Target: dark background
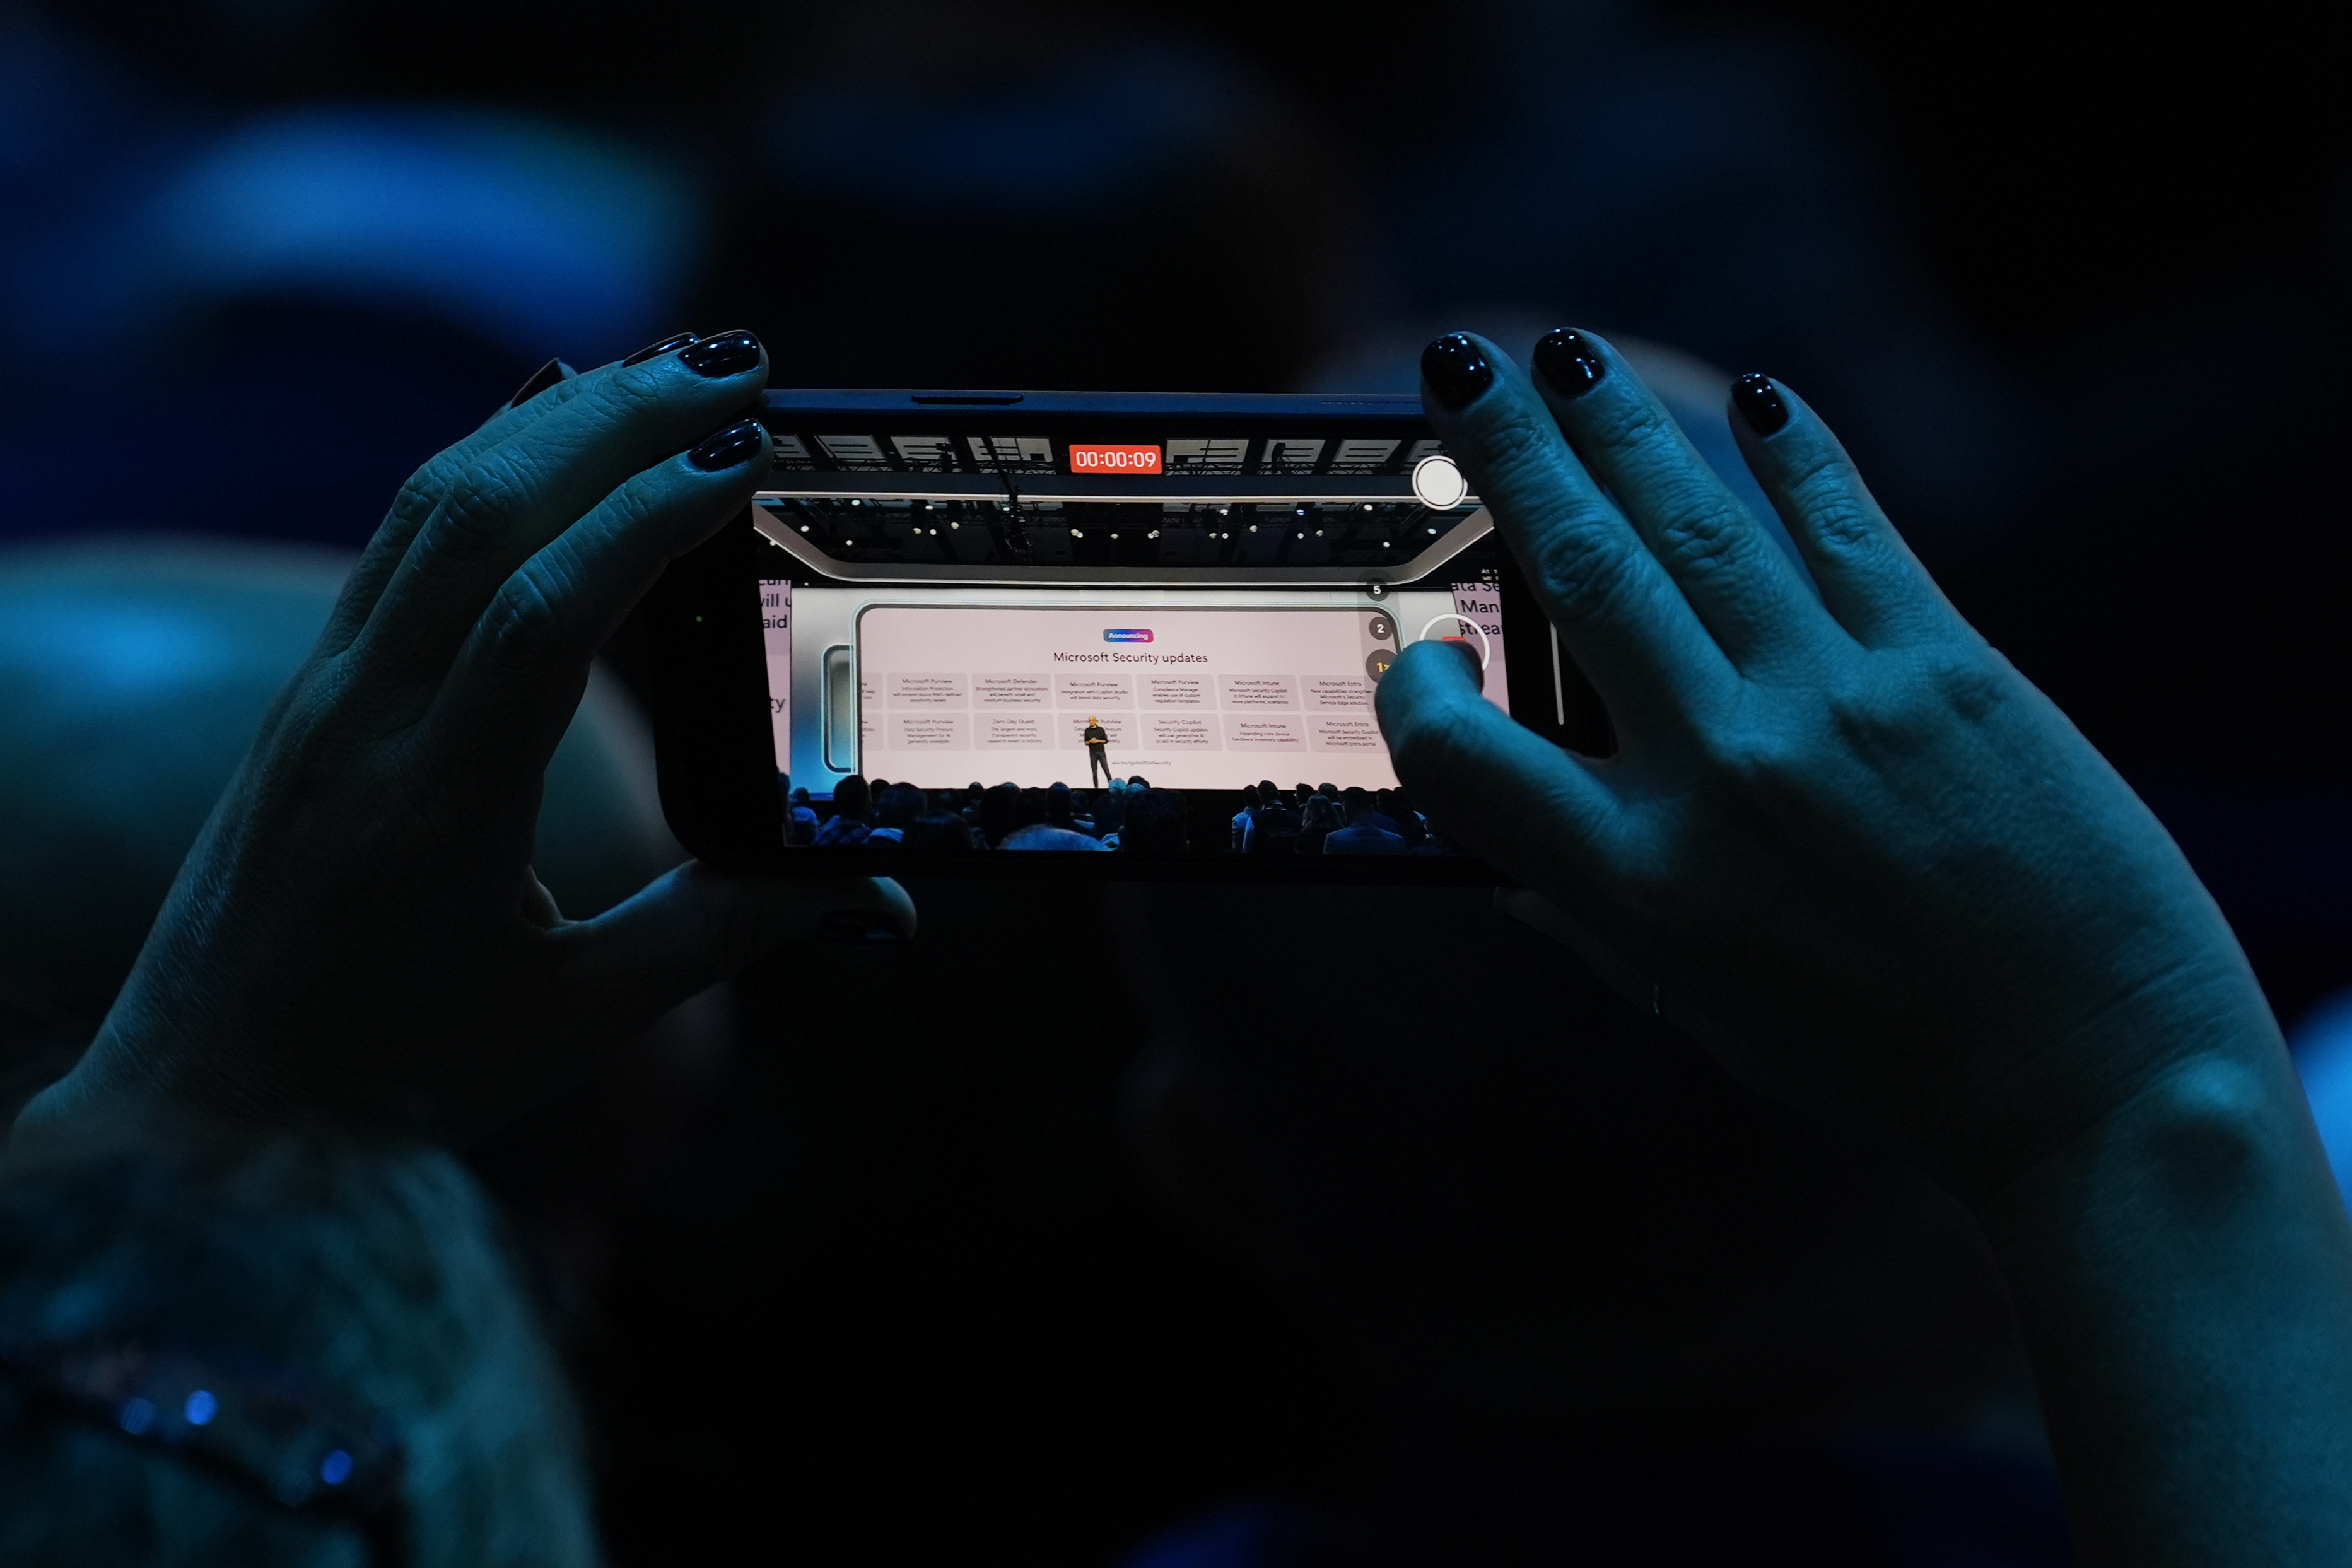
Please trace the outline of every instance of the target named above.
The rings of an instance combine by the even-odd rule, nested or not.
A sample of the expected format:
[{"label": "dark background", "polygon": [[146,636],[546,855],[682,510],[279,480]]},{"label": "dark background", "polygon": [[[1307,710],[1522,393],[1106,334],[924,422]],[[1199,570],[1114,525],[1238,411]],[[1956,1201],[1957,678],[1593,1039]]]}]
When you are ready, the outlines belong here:
[{"label": "dark background", "polygon": [[[2339,50],[2319,9],[2261,5],[2105,19],[2049,5],[1921,10],[1847,4],[1328,4],[791,5],[694,0],[623,9],[509,0],[212,6],[110,2],[0,10],[5,328],[0,334],[0,539],[162,526],[357,546],[409,468],[478,420],[550,353],[591,364],[680,326],[758,328],[785,384],[1228,389],[1396,384],[1420,341],[1456,324],[1521,333],[1566,320],[1785,377],[1825,412],[1962,611],[2074,717],[2163,816],[2230,914],[2285,1021],[2352,981],[2352,804],[2345,771],[2342,462],[2352,216]],[[661,1180],[607,1205],[583,1237],[545,1218],[530,1129],[484,1159],[539,1251],[598,1424],[615,1559],[646,1563],[725,1542],[751,1556],[1105,1563],[1164,1524],[1240,1494],[1339,1495],[1373,1437],[1316,1318],[1159,1213],[1123,1151],[1118,1086],[1146,1020],[1123,985],[1118,930],[1087,891],[922,888],[928,935],[905,952],[836,954],[823,984],[779,965],[741,987],[733,1076]],[[537,251],[467,251],[477,271],[340,272],[332,260],[196,271],[156,234],[207,148],[326,104],[409,146],[446,113],[493,110],[579,151],[568,186],[622,255],[653,226],[674,243],[575,316],[498,314],[478,284],[536,279]],[[1322,927],[1265,931],[1266,972],[1429,1013],[1481,954],[1404,934],[1431,962],[1370,969],[1338,962],[1362,911],[1334,905]],[[440,207],[431,189],[385,196],[389,250]]]}]

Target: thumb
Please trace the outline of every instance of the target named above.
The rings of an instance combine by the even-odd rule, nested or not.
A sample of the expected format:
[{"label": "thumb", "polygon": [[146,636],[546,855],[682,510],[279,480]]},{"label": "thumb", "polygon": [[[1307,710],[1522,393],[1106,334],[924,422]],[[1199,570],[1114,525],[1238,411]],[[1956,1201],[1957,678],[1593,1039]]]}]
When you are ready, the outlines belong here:
[{"label": "thumb", "polygon": [[1521,882],[1542,883],[1546,865],[1583,866],[1614,815],[1613,796],[1583,762],[1527,729],[1482,694],[1474,658],[1458,645],[1423,642],[1406,647],[1376,688],[1376,714],[1400,780],[1447,836],[1465,844],[1493,867]]},{"label": "thumb", "polygon": [[571,923],[550,935],[559,949],[562,983],[557,990],[597,1033],[633,1030],[780,948],[820,936],[837,941],[909,940],[918,929],[915,905],[901,886],[890,879],[787,877],[727,872],[691,860],[659,878],[621,904],[591,920]]}]

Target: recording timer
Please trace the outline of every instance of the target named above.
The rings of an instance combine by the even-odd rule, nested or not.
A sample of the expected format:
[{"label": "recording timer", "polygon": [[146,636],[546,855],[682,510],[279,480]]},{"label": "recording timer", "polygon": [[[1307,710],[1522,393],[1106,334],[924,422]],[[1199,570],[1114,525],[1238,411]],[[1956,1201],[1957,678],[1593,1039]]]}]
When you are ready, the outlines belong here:
[{"label": "recording timer", "polygon": [[1158,445],[1072,445],[1067,449],[1069,467],[1073,473],[1159,474],[1162,472],[1162,448]]}]

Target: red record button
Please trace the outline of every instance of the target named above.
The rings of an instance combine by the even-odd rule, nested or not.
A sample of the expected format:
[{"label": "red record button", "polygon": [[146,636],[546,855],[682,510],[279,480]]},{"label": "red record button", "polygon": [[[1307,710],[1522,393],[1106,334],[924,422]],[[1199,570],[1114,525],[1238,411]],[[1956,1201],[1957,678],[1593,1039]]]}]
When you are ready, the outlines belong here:
[{"label": "red record button", "polygon": [[1159,474],[1162,472],[1162,448],[1157,445],[1070,445],[1067,449],[1070,470],[1075,473]]}]

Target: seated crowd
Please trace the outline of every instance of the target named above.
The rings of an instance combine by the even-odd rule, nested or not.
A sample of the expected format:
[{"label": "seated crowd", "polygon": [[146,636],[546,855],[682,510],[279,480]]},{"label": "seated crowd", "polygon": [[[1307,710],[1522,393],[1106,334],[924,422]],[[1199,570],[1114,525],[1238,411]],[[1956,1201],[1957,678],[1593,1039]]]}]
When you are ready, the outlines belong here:
[{"label": "seated crowd", "polygon": [[1213,823],[1187,825],[1204,795],[1155,787],[1140,775],[1112,782],[1105,790],[1076,789],[1061,782],[1041,789],[1007,783],[926,791],[911,784],[854,775],[840,780],[828,802],[779,776],[787,804],[787,844],[818,848],[903,847],[930,853],[994,849],[1095,851],[1158,855],[1347,856],[1440,856],[1454,852],[1402,791],[1301,783],[1286,791],[1268,779],[1240,791],[1240,807],[1223,832],[1222,805]]}]

